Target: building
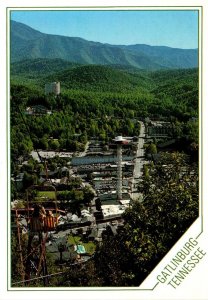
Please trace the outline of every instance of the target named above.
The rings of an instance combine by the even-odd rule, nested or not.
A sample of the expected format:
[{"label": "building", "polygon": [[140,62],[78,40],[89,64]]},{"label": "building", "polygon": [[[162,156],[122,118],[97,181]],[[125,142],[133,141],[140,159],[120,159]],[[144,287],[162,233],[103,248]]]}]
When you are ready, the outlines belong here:
[{"label": "building", "polygon": [[122,146],[128,144],[129,142],[129,141],[121,136],[117,136],[114,140],[114,142],[117,146],[117,199],[120,200],[122,199]]},{"label": "building", "polygon": [[166,137],[172,135],[173,128],[170,122],[158,121],[150,121],[148,127],[147,125],[147,130],[148,136],[155,137]]},{"label": "building", "polygon": [[60,82],[51,82],[53,83],[49,83],[45,84],[45,93],[46,95],[51,94],[57,95],[56,96],[60,94]]},{"label": "building", "polygon": [[27,115],[39,115],[48,114],[52,114],[52,111],[47,109],[47,108],[42,105],[33,105],[35,106],[27,107],[25,113]]}]

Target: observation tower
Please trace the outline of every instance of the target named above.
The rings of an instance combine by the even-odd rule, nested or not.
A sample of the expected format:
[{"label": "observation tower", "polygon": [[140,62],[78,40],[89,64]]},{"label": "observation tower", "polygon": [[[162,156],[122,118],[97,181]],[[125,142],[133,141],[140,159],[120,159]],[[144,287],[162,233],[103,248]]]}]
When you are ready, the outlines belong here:
[{"label": "observation tower", "polygon": [[130,142],[124,138],[125,137],[119,136],[118,136],[113,139],[113,140],[117,146],[117,198],[118,200],[122,200],[122,146],[127,144]]}]

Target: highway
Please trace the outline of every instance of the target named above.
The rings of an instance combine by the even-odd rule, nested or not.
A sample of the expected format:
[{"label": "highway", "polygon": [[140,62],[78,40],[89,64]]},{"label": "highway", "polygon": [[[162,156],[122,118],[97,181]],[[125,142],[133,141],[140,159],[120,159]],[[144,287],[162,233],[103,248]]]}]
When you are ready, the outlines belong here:
[{"label": "highway", "polygon": [[139,199],[137,198],[141,195],[138,193],[137,192],[137,185],[143,172],[144,158],[144,147],[143,149],[144,143],[145,131],[145,127],[143,122],[139,121],[140,125],[141,125],[140,134],[138,138],[137,148],[135,161],[133,174],[132,183],[132,189],[131,187],[132,195],[132,199],[134,200]]}]

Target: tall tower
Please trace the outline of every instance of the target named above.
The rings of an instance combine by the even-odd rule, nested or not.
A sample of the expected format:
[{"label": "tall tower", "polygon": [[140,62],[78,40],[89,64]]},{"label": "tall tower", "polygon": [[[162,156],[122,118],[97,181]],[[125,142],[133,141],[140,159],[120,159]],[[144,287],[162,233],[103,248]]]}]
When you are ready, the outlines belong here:
[{"label": "tall tower", "polygon": [[56,96],[60,94],[60,82],[51,82],[53,83],[49,83],[45,84],[45,95],[50,94],[50,93],[55,95]]},{"label": "tall tower", "polygon": [[122,145],[128,144],[128,140],[125,139],[121,136],[117,136],[114,140],[114,141],[117,145],[117,198],[118,200],[122,200]]}]

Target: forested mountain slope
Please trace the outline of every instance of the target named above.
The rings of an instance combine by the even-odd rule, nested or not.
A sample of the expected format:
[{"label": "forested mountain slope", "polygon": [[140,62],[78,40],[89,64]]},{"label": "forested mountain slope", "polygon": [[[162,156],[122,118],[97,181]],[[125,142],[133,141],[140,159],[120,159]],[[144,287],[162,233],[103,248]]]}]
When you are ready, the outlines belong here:
[{"label": "forested mountain slope", "polygon": [[44,90],[44,86],[46,82],[61,81],[61,90],[69,89],[104,92],[125,92],[132,93],[143,90],[149,91],[157,97],[161,98],[164,95],[178,98],[178,94],[186,96],[193,92],[197,99],[198,87],[198,69],[187,69],[155,71],[148,71],[142,70],[132,67],[117,65],[104,66],[100,65],[82,65],[58,59],[46,59],[40,58],[38,59],[18,61],[11,64],[11,80],[19,83],[19,84],[28,82],[41,87],[42,91]]},{"label": "forested mountain slope", "polygon": [[97,64],[101,65],[118,64],[136,67],[140,69],[153,70],[172,68],[192,68],[198,66],[198,49],[177,49],[166,47],[156,47],[145,45],[139,45],[120,46],[88,41],[77,37],[69,37],[42,33],[33,29],[26,25],[15,21],[11,21],[11,62],[18,61],[23,59],[42,58],[60,58],[69,61],[84,64]]}]

